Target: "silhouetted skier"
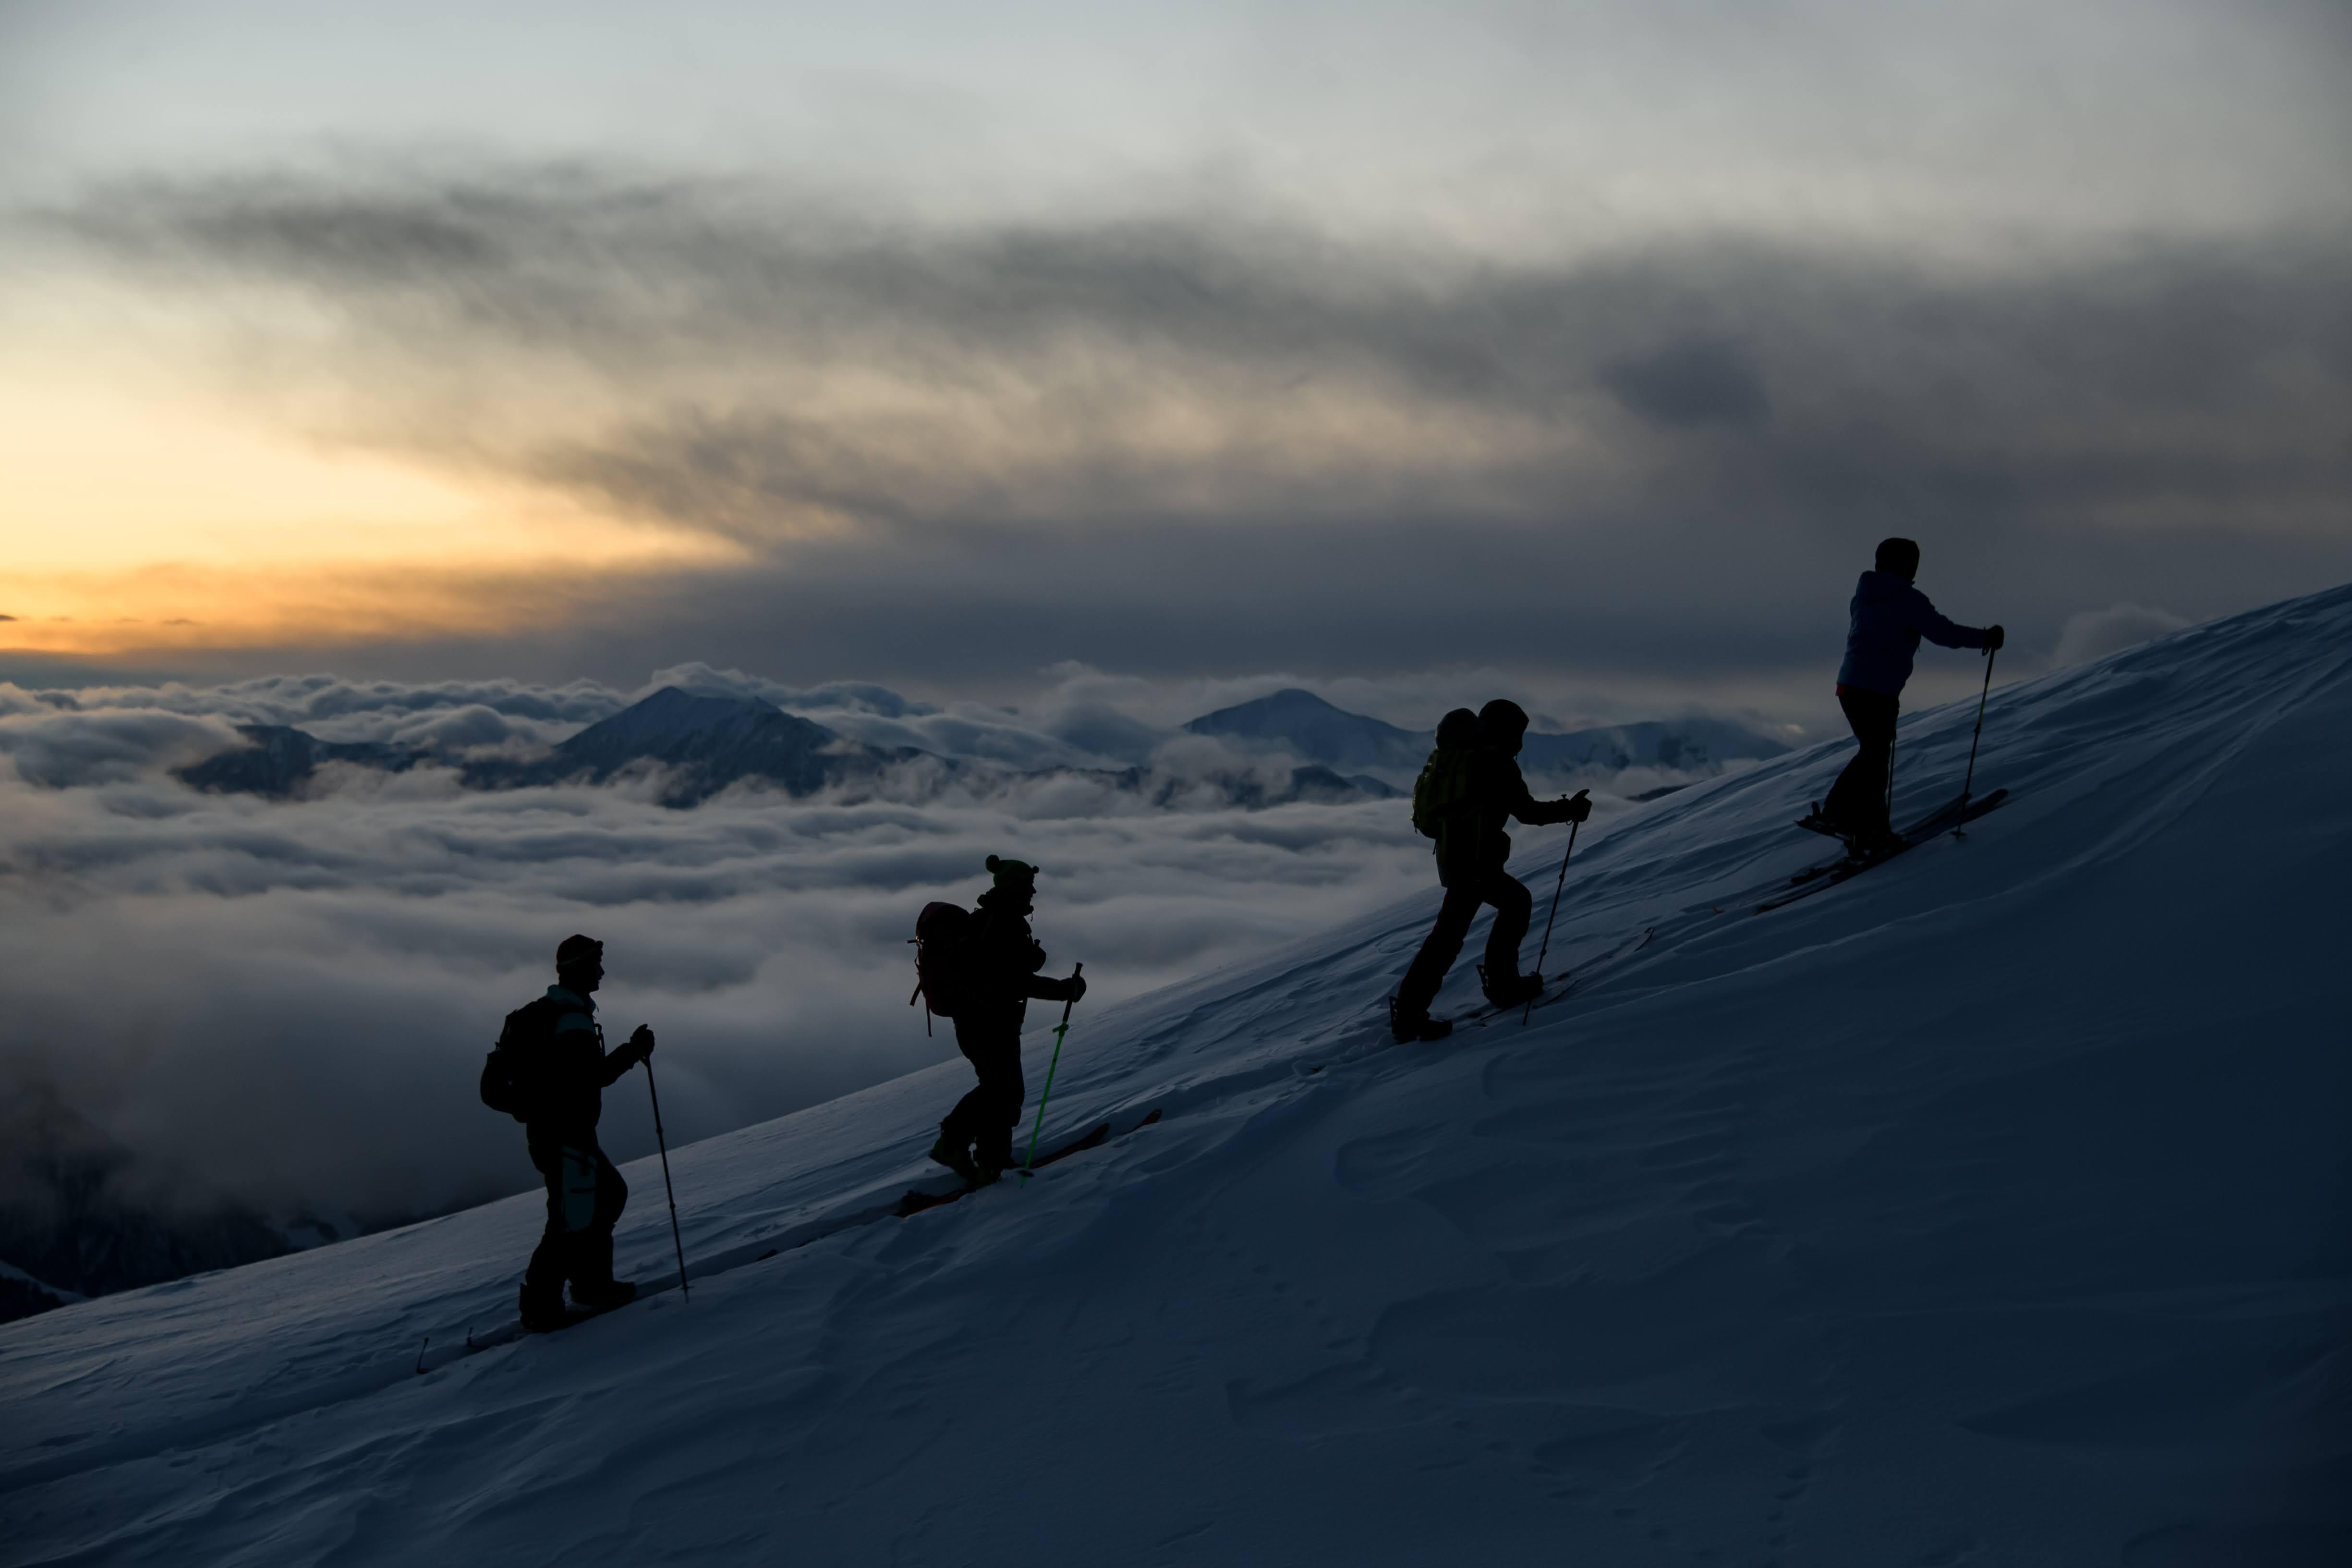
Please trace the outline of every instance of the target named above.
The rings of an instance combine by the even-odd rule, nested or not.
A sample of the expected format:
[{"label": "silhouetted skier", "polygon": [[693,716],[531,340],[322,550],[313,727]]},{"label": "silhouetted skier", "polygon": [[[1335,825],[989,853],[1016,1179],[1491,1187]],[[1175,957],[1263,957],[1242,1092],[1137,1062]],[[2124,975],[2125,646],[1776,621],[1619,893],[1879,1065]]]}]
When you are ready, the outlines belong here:
[{"label": "silhouetted skier", "polygon": [[542,1332],[573,1321],[562,1303],[567,1280],[575,1304],[595,1311],[633,1300],[636,1286],[613,1278],[613,1231],[628,1197],[625,1183],[596,1142],[602,1090],[654,1052],[655,1036],[641,1025],[622,1047],[607,1054],[592,996],[603,981],[602,943],[575,933],[557,948],[557,982],[541,997],[509,1015],[494,1055],[508,1052],[515,1110],[526,1119],[530,1157],[547,1184],[547,1226],[528,1264],[520,1292],[520,1315],[525,1330]]},{"label": "silhouetted skier", "polygon": [[1015,1162],[1011,1142],[1026,1097],[1019,1050],[1027,998],[1076,1001],[1087,988],[1081,974],[1057,980],[1040,974],[1047,957],[1026,921],[1034,907],[1035,867],[990,855],[985,863],[993,881],[948,947],[921,960],[927,984],[952,993],[932,997],[933,1010],[950,1016],[959,1048],[977,1071],[978,1083],[946,1116],[929,1156],[974,1184],[991,1183]]},{"label": "silhouetted skier", "polygon": [[1528,724],[1528,715],[1514,702],[1496,699],[1475,715],[1465,709],[1450,711],[1439,725],[1435,747],[1414,789],[1415,827],[1437,840],[1434,850],[1444,896],[1435,922],[1390,1003],[1392,1037],[1400,1041],[1442,1038],[1451,1031],[1451,1022],[1431,1019],[1428,1010],[1483,904],[1496,908],[1483,971],[1486,994],[1497,1008],[1517,1005],[1541,991],[1541,977],[1517,972],[1518,949],[1528,925],[1532,901],[1528,890],[1504,869],[1511,848],[1504,826],[1512,816],[1529,826],[1586,820],[1591,805],[1580,789],[1575,796],[1538,804],[1531,797],[1516,761]]},{"label": "silhouetted skier", "polygon": [[1850,605],[1850,632],[1835,692],[1860,746],[1814,814],[1813,824],[1845,837],[1856,853],[1870,854],[1894,837],[1889,816],[1889,763],[1899,711],[1899,694],[1909,679],[1921,637],[1946,647],[1998,650],[2006,640],[2003,627],[1968,628],[1948,620],[1913,584],[1921,559],[1918,544],[1907,539],[1887,538],[1877,546],[1874,570],[1862,574]]}]

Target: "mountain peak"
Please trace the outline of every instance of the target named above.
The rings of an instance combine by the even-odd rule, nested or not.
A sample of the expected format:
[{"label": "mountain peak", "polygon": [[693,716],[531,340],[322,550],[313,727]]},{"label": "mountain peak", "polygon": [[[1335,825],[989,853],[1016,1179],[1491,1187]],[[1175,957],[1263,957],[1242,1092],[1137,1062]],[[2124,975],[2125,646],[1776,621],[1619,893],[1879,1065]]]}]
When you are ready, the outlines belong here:
[{"label": "mountain peak", "polygon": [[751,693],[707,688],[691,689],[672,685],[659,689],[614,717],[619,718],[633,714],[671,717],[711,722],[743,713],[779,713],[782,710],[770,701]]},{"label": "mountain peak", "polygon": [[1346,711],[1303,689],[1286,689],[1261,698],[1212,712],[1183,726],[1189,732],[1228,737],[1243,741],[1283,742],[1309,761],[1348,770],[1416,767],[1428,746],[1424,738],[1381,721]]}]

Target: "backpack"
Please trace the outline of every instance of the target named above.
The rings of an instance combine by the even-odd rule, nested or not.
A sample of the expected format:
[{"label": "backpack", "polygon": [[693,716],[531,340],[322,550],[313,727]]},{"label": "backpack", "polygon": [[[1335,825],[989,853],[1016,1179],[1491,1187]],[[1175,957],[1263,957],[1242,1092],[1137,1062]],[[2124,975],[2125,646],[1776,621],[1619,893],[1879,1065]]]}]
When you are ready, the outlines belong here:
[{"label": "backpack", "polygon": [[968,999],[971,987],[971,940],[977,920],[972,912],[952,903],[935,901],[927,904],[919,915],[914,940],[918,984],[908,1005],[924,999],[927,1009],[927,1033],[930,1016],[953,1018],[957,1008]]},{"label": "backpack", "polygon": [[1429,838],[1439,840],[1442,853],[1447,826],[1473,795],[1475,752],[1467,748],[1442,747],[1433,752],[1414,784],[1412,795],[1412,822],[1417,832]]},{"label": "backpack", "polygon": [[510,1115],[516,1121],[528,1122],[536,1115],[542,1094],[540,1080],[543,1068],[543,1047],[552,1035],[544,997],[508,1014],[497,1042],[487,1056],[479,1084],[480,1100],[488,1109]]}]

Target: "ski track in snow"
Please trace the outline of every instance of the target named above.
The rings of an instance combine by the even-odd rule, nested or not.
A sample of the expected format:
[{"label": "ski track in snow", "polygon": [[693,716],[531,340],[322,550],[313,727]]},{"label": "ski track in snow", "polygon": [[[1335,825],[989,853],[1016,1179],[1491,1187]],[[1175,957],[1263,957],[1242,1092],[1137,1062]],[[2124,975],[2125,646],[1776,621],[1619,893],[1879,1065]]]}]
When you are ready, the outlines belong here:
[{"label": "ski track in snow", "polygon": [[[2204,626],[1993,696],[1978,780],[2013,797],[1970,829],[1763,916],[1757,899],[1822,853],[1793,823],[1846,756],[1831,745],[1685,791],[1577,846],[1552,944],[1567,993],[1432,1046],[1391,1046],[1382,1003],[1426,928],[1435,894],[1315,935],[1268,959],[1076,1019],[1056,1084],[1049,1142],[1108,1120],[1123,1135],[1045,1171],[899,1220],[937,1117],[970,1081],[960,1062],[671,1153],[694,1284],[556,1334],[441,1363],[437,1355],[505,1321],[543,1209],[535,1193],[404,1230],[70,1307],[0,1329],[0,1563],[876,1563],[1916,1564],[2339,1565],[2352,1552],[2352,1091],[2338,974],[2352,861],[2352,588]],[[1975,704],[1910,715],[1898,740],[1898,818],[1956,793]],[[649,1283],[674,1269],[657,1164],[634,1163],[619,1258]],[[1561,839],[1536,832],[1513,870],[1548,882]],[[1475,931],[1440,1009],[1475,1005]],[[1029,1037],[1033,1093],[1051,1040]]]}]

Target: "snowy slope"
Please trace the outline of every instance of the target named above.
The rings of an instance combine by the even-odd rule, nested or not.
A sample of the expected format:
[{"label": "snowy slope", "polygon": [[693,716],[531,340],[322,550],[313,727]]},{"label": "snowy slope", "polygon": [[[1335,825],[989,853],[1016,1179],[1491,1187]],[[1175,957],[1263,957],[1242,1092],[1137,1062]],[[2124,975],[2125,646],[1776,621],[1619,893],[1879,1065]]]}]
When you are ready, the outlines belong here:
[{"label": "snowy slope", "polygon": [[[1553,955],[1590,974],[1566,1000],[1435,1047],[1384,1048],[1379,1003],[1423,932],[1433,895],[1077,1023],[1055,1094],[1057,1129],[1162,1109],[1164,1120],[1040,1174],[905,1220],[885,1217],[966,1071],[944,1067],[673,1154],[696,1290],[415,1375],[418,1352],[502,1321],[539,1220],[530,1196],[314,1252],[69,1307],[0,1331],[0,1562],[1212,1563],[2338,1564],[2352,1561],[2352,1064],[2344,1048],[2341,904],[2352,888],[2352,588],[2211,625],[1994,696],[1979,778],[2014,795],[1969,833],[1763,917],[1752,906],[1823,847],[1788,825],[1843,760],[1830,745],[1691,788],[1580,842]],[[1916,714],[1902,730],[1899,790],[1920,807],[1952,791],[1974,704]],[[639,1162],[620,1254],[643,1277],[670,1256],[657,1169]],[[1516,871],[1549,890],[1562,835],[1526,833]],[[1444,1002],[1470,1000],[1467,960]]]}]

